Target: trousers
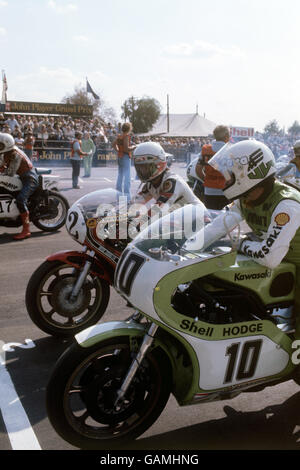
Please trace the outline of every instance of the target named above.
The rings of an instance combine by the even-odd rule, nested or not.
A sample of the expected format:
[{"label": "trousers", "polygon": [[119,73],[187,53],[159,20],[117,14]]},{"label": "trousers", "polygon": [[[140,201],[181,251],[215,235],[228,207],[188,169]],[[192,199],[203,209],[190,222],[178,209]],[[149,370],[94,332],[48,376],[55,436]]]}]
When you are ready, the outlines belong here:
[{"label": "trousers", "polygon": [[16,197],[16,203],[19,210],[21,214],[28,211],[28,205],[27,207],[29,197],[32,195],[38,186],[38,177],[35,171],[36,170],[29,170],[29,171],[23,174],[20,178],[22,182],[22,186],[23,185],[21,190]]},{"label": "trousers", "polygon": [[119,191],[123,195],[127,197],[128,201],[130,201],[131,197],[130,188],[131,190],[131,160],[128,154],[124,154],[123,157],[119,157],[118,160],[118,173],[116,187],[117,191]]}]

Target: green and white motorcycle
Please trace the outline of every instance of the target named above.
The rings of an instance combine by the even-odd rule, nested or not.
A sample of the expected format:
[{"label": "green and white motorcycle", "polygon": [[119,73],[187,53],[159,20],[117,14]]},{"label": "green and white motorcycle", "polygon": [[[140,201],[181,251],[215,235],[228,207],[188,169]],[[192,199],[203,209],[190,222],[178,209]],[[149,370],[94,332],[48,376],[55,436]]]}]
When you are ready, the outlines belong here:
[{"label": "green and white motorcycle", "polygon": [[115,275],[115,288],[136,310],[132,317],[125,321],[113,321],[95,325],[77,334],[74,342],[63,354],[58,361],[48,383],[46,397],[49,420],[59,435],[74,446],[83,449],[109,449],[120,448],[143,433],[155,422],[173,394],[180,406],[232,398],[243,392],[253,392],[292,379],[300,383],[297,352],[294,348],[294,322],[291,312],[293,303],[295,266],[285,262],[272,271],[238,254],[231,241],[224,240],[199,251],[192,250],[196,231],[199,242],[201,233],[199,207],[187,205],[162,218],[140,233],[127,247],[120,258]]}]

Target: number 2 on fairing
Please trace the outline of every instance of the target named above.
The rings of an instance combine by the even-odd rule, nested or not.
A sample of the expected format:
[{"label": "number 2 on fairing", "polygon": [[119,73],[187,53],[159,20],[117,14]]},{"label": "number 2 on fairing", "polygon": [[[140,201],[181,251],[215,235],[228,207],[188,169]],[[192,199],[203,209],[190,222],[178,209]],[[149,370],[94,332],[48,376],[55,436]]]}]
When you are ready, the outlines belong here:
[{"label": "number 2 on fairing", "polygon": [[262,344],[262,340],[255,340],[251,341],[248,341],[243,344],[242,350],[239,355],[240,343],[232,343],[226,350],[226,354],[229,358],[225,375],[224,382],[222,383],[227,383],[232,381],[234,371],[238,358],[240,358],[236,374],[236,380],[249,379],[254,375],[257,365]]}]

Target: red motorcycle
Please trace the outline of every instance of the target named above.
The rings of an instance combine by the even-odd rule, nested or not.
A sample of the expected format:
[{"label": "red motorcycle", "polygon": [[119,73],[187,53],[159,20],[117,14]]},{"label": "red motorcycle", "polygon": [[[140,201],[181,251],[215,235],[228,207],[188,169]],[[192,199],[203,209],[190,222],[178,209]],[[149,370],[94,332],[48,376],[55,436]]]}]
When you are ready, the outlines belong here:
[{"label": "red motorcycle", "polygon": [[[110,296],[110,287],[114,282],[115,269],[121,254],[130,242],[140,230],[144,222],[148,222],[147,207],[141,206],[145,213],[137,214],[134,204],[130,208],[115,189],[105,189],[90,193],[77,200],[69,210],[65,226],[70,236],[84,247],[82,251],[62,251],[49,256],[37,269],[32,275],[26,288],[26,307],[31,320],[42,330],[48,334],[59,337],[69,337],[88,327],[97,323],[103,315],[107,307]],[[207,218],[214,218],[219,211],[207,211]]]},{"label": "red motorcycle", "polygon": [[[120,206],[120,194],[112,188],[93,192],[80,198],[69,210],[66,223],[66,227],[69,235],[84,247],[82,251],[62,251],[49,256],[37,269],[32,275],[26,288],[26,307],[32,321],[42,330],[48,334],[59,337],[69,337],[98,322],[106,310],[110,296],[110,287],[113,283],[115,268],[121,254],[131,239],[127,235],[127,228],[130,221],[126,208]],[[110,219],[109,214],[115,214]]]}]

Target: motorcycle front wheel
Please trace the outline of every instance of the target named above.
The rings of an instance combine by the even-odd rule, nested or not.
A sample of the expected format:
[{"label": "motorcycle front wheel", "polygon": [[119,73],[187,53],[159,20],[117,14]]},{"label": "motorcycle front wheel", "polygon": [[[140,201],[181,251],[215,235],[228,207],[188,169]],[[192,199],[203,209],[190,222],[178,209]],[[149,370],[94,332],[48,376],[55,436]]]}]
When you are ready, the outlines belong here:
[{"label": "motorcycle front wheel", "polygon": [[169,399],[171,388],[171,374],[169,361],[163,352],[155,349],[148,353],[142,362],[127,391],[124,398],[115,406],[117,393],[128,371],[132,358],[128,340],[123,337],[117,337],[84,349],[75,342],[65,351],[57,363],[52,374],[46,390],[46,402],[48,417],[52,425],[60,437],[77,448],[87,450],[115,449],[120,448],[142,434],[154,423],[161,413]]},{"label": "motorcycle front wheel", "polygon": [[48,198],[48,202],[47,206],[42,205],[38,209],[43,213],[44,211],[45,215],[42,215],[38,218],[33,218],[32,223],[38,228],[43,231],[54,232],[58,230],[65,224],[69,208],[69,204],[66,198],[59,193],[54,191],[49,191]]},{"label": "motorcycle front wheel", "polygon": [[32,321],[43,331],[53,336],[60,337],[67,337],[72,336],[84,329],[97,323],[103,315],[107,307],[110,295],[110,288],[108,283],[99,277],[88,275],[76,298],[72,301],[70,297],[80,271],[60,261],[44,261],[32,275],[27,285],[25,298],[27,311]]}]

